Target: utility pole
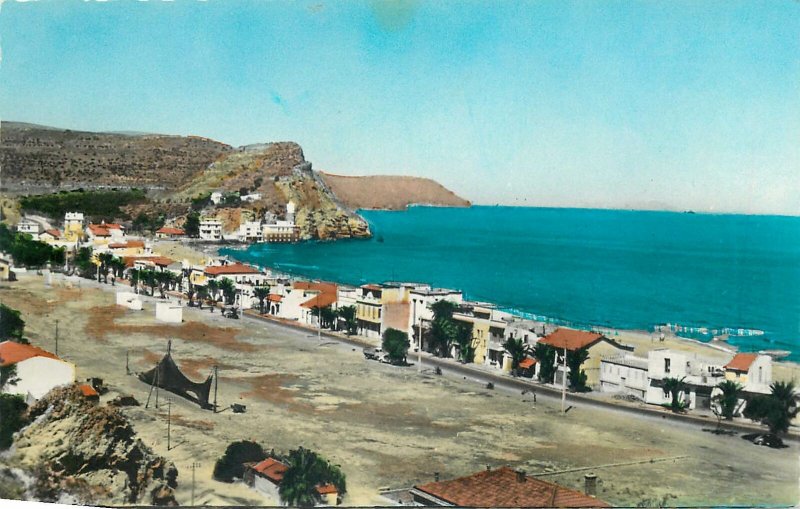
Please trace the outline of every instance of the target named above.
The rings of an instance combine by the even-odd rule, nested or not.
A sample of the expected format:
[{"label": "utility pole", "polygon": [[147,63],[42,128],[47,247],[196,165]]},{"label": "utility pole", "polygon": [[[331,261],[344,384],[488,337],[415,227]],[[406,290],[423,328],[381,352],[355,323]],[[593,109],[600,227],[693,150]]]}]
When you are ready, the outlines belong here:
[{"label": "utility pole", "polygon": [[417,371],[421,373],[422,367],[422,358],[421,354],[422,350],[422,316],[420,316],[418,326],[418,367]]},{"label": "utility pole", "polygon": [[566,394],[566,390],[567,364],[567,349],[565,344],[563,358],[562,386],[562,394],[561,409],[562,413],[565,413]]},{"label": "utility pole", "polygon": [[[321,340],[321,327],[322,329],[321,322],[321,306],[317,305],[318,313],[318,340]],[[319,295],[317,298],[318,300],[318,305],[319,303]]]},{"label": "utility pole", "polygon": [[216,365],[215,364],[213,368],[214,372],[214,406],[213,410],[215,414],[216,413],[218,408],[217,403],[218,378],[218,366]]},{"label": "utility pole", "polygon": [[171,448],[171,398],[168,398],[168,412],[167,435],[167,450],[169,451]]},{"label": "utility pole", "polygon": [[126,350],[126,375],[130,375],[129,362],[129,350]]},{"label": "utility pole", "polygon": [[195,472],[196,468],[200,467],[200,463],[196,462],[191,463],[192,474],[192,478],[191,499],[191,506],[195,506]]},{"label": "utility pole", "polygon": [[57,318],[55,321],[55,355],[58,356],[58,350],[59,328],[58,330],[59,321]]}]

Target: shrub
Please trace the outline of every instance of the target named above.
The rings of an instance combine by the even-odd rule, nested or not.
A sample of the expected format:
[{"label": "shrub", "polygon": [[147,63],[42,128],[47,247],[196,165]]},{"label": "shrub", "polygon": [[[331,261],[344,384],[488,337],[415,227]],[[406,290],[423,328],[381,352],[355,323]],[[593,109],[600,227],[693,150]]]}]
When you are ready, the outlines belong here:
[{"label": "shrub", "polygon": [[21,429],[25,423],[22,417],[23,412],[27,409],[27,405],[21,395],[4,394],[0,394],[0,450],[4,450],[11,446],[13,439],[13,434]]},{"label": "shrub", "polygon": [[236,478],[242,478],[244,473],[244,463],[260,461],[266,457],[266,453],[260,444],[252,441],[238,441],[230,444],[227,448],[223,456],[219,458],[215,464],[213,475],[214,480],[231,483]]}]

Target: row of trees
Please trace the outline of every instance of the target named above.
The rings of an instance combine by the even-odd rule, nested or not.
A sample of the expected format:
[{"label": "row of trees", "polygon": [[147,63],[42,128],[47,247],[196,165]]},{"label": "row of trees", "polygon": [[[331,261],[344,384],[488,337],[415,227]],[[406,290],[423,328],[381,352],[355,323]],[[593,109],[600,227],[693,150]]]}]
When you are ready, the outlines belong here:
[{"label": "row of trees", "polygon": [[29,234],[12,232],[5,223],[0,223],[0,251],[5,252],[10,254],[15,264],[27,267],[44,267],[49,263],[55,265],[63,265],[65,258],[65,249],[62,247],[54,247],[46,243],[34,240]]},{"label": "row of trees", "polygon": [[233,482],[244,477],[244,463],[259,462],[269,456],[275,458],[288,466],[279,487],[279,493],[283,503],[290,506],[303,507],[313,507],[317,504],[323,502],[316,488],[326,484],[333,484],[341,496],[346,492],[346,476],[337,465],[332,464],[316,452],[301,447],[290,451],[286,455],[278,454],[273,450],[268,453],[258,442],[248,441],[239,441],[229,445],[224,454],[215,464],[212,478],[224,482]]},{"label": "row of trees", "polygon": [[457,304],[447,300],[441,300],[430,305],[430,309],[433,313],[433,318],[428,336],[428,351],[440,357],[450,357],[453,346],[460,361],[470,363],[474,361],[475,349],[472,344],[473,324],[456,321],[452,316],[457,309]]}]

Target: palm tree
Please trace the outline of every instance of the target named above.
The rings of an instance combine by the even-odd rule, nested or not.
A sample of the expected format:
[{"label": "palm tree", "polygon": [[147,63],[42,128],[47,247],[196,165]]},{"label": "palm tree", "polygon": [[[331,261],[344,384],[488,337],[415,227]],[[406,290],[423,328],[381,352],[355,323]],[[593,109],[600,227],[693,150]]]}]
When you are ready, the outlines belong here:
[{"label": "palm tree", "polygon": [[682,395],[686,387],[685,381],[685,377],[678,379],[673,377],[663,378],[663,390],[665,395],[671,395],[671,402],[670,407],[674,412],[678,412],[684,409],[685,404],[682,400]]},{"label": "palm tree", "polygon": [[315,488],[322,482],[318,455],[301,447],[297,450],[291,451],[287,460],[289,467],[285,472],[279,488],[279,493],[283,502],[290,506],[303,507],[313,507],[320,500]]},{"label": "palm tree", "polygon": [[713,398],[719,409],[719,413],[727,420],[732,420],[739,409],[741,405],[739,401],[740,395],[743,387],[735,381],[726,380],[719,383],[717,387],[721,392]]},{"label": "palm tree", "polygon": [[160,293],[161,299],[165,298],[165,288],[167,288],[172,279],[172,273],[165,271],[159,271],[154,274]]},{"label": "palm tree", "polygon": [[770,386],[771,394],[767,395],[761,395],[754,397],[748,402],[744,412],[745,417],[762,422],[767,425],[773,435],[779,436],[787,432],[792,421],[797,415],[800,408],[798,404],[798,394],[796,393],[794,381],[788,382],[775,382]]},{"label": "palm tree", "polygon": [[517,338],[509,337],[503,345],[504,349],[512,359],[512,365],[511,370],[512,374],[516,375],[520,362],[525,359],[527,355],[531,352],[530,346],[525,343],[522,338]]},{"label": "palm tree", "polygon": [[570,389],[577,392],[585,392],[590,389],[586,386],[587,377],[585,371],[581,369],[582,364],[587,361],[589,357],[589,353],[587,348],[578,348],[578,349],[567,351],[567,357],[566,361],[570,371]]},{"label": "palm tree", "polygon": [[474,361],[476,350],[472,344],[473,328],[473,323],[459,323],[456,328],[455,344],[457,344],[459,357],[462,362],[471,363]]},{"label": "palm tree", "polygon": [[258,299],[259,303],[259,310],[260,314],[264,314],[265,300],[268,298],[270,289],[268,285],[254,288],[254,296]]},{"label": "palm tree", "polygon": [[227,278],[223,278],[219,283],[218,287],[222,291],[224,299],[226,304],[234,304],[236,288],[235,283],[231,279]]},{"label": "palm tree", "polygon": [[202,305],[204,300],[209,296],[207,288],[205,286],[201,286],[197,288],[196,294],[198,301],[199,305],[198,307],[202,309]]},{"label": "palm tree", "polygon": [[154,270],[150,269],[145,271],[144,272],[144,282],[146,286],[150,287],[150,296],[154,295],[155,288],[157,287],[159,283]]},{"label": "palm tree", "polygon": [[218,299],[217,298],[217,294],[219,290],[220,286],[219,284],[220,283],[215,280],[210,280],[207,284],[207,289],[211,297],[214,301],[216,303]]},{"label": "palm tree", "polygon": [[129,278],[131,287],[138,293],[138,287],[139,283],[142,278],[142,272],[140,269],[132,268],[129,272]]},{"label": "palm tree", "polygon": [[357,315],[355,306],[349,305],[351,306],[343,306],[337,309],[337,315],[345,321],[345,329],[347,335],[353,335],[357,333]]},{"label": "palm tree", "polygon": [[191,306],[193,301],[193,297],[196,292],[195,287],[190,281],[186,294],[188,299],[188,303],[190,307]]},{"label": "palm tree", "polygon": [[556,357],[556,352],[555,348],[547,344],[538,341],[533,348],[532,354],[537,360],[539,372],[538,377],[540,382],[549,383],[553,383],[554,378],[556,371],[556,367],[555,363]]},{"label": "palm tree", "polygon": [[124,275],[124,271],[126,267],[125,261],[121,258],[116,258],[116,256],[112,262],[112,267],[116,276],[116,277],[120,278]]},{"label": "palm tree", "polygon": [[104,253],[100,253],[97,257],[100,264],[98,271],[98,282],[100,282],[101,275],[104,280],[103,282],[107,283],[108,270],[113,262],[114,257],[111,253],[105,252]]},{"label": "palm tree", "polygon": [[458,331],[455,323],[453,319],[453,314],[457,309],[457,304],[447,300],[441,300],[428,305],[433,313],[433,319],[431,327],[431,340],[429,346],[438,356],[445,357],[449,356],[452,344],[457,339]]}]

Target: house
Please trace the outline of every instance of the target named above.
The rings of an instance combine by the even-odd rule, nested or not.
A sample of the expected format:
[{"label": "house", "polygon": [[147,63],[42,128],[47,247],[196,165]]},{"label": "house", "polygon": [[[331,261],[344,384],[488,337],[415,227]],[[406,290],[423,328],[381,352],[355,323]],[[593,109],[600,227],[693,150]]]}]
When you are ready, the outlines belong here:
[{"label": "house", "polygon": [[600,369],[600,392],[624,394],[633,396],[645,402],[649,385],[648,366],[648,359],[635,356],[629,353],[622,353],[601,358]]},{"label": "house", "polygon": [[48,229],[38,234],[38,240],[45,243],[52,244],[65,238],[58,229]]},{"label": "house", "polygon": [[649,382],[645,401],[650,404],[662,405],[671,403],[671,395],[664,393],[664,380],[671,378],[682,380],[684,384],[684,393],[681,398],[686,404],[688,409],[709,408],[712,390],[724,377],[724,368],[715,361],[703,358],[693,354],[665,349],[658,349],[648,352],[648,376]]},{"label": "house", "polygon": [[530,476],[521,471],[516,471],[507,466],[492,470],[488,468],[484,471],[451,480],[433,482],[414,486],[410,491],[415,505],[433,506],[482,507],[517,507],[540,508],[567,507],[573,508],[584,507],[612,507],[607,503],[587,494]]},{"label": "house", "polygon": [[[245,468],[244,479],[245,483],[266,496],[276,503],[281,503],[281,498],[279,493],[280,485],[289,466],[274,457],[269,457],[262,461],[257,463],[246,463]],[[316,506],[334,506],[340,504],[338,490],[333,484],[323,484],[315,487],[320,501]]]},{"label": "house", "polygon": [[113,242],[108,244],[108,252],[118,257],[128,257],[149,254],[151,251],[150,247],[146,245],[144,241],[140,240],[131,240],[124,242]]},{"label": "house", "polygon": [[35,239],[39,238],[38,237],[39,233],[43,231],[42,225],[36,221],[27,218],[23,218],[17,223],[16,227],[18,232],[30,235]]},{"label": "house", "polygon": [[74,364],[62,360],[52,353],[35,346],[8,341],[0,342],[0,367],[4,368],[15,365],[15,373],[0,390],[4,393],[22,395],[30,403],[40,398],[56,387],[72,384],[75,380],[76,373]]},{"label": "house", "polygon": [[588,359],[582,364],[581,368],[587,375],[587,386],[595,388],[600,385],[600,366],[602,358],[617,354],[622,354],[633,351],[633,347],[627,346],[610,339],[599,333],[566,328],[562,327],[542,338],[538,342],[554,347],[556,351],[556,359],[558,366],[554,382],[558,385],[563,383],[564,369],[564,351],[574,351],[585,348],[589,354]]},{"label": "house", "polygon": [[436,302],[443,300],[447,300],[460,305],[463,301],[463,295],[461,291],[441,288],[432,288],[429,286],[420,285],[410,290],[409,295],[411,306],[410,321],[408,327],[408,337],[414,339],[414,343],[417,348],[421,347],[419,332],[420,327],[425,328],[423,324],[432,322],[433,318],[433,313],[430,306]]},{"label": "house", "polygon": [[104,221],[99,224],[95,224],[91,223],[87,226],[85,231],[87,240],[97,246],[114,242],[119,243],[125,241],[125,234],[124,229],[120,224],[112,223],[105,223]]},{"label": "house", "polygon": [[0,281],[7,281],[11,279],[11,275],[12,273],[11,269],[12,263],[10,258],[4,256],[0,258]]},{"label": "house", "polygon": [[299,228],[295,223],[295,204],[290,201],[286,206],[286,216],[285,220],[275,220],[270,217],[263,227],[261,237],[264,242],[295,242],[299,240],[300,233]]},{"label": "house", "polygon": [[261,242],[263,238],[263,230],[261,221],[245,221],[240,224],[238,235],[238,240],[242,242]]},{"label": "house", "polygon": [[[236,291],[235,303],[244,309],[253,307],[254,287],[261,286],[268,280],[268,275],[263,273],[258,269],[252,266],[239,263],[232,263],[228,264],[208,266],[203,269],[202,277],[193,276],[194,284],[207,285],[209,281],[220,281],[224,279],[230,279],[235,283]],[[203,281],[201,284],[195,281]]]},{"label": "house", "polygon": [[127,268],[133,268],[141,270],[154,270],[162,272],[165,271],[170,270],[170,266],[174,264],[176,261],[166,257],[155,255],[147,255],[143,256],[126,256],[122,258],[125,263]]},{"label": "house", "polygon": [[240,200],[243,202],[254,202],[262,199],[262,194],[260,193],[252,193],[244,195],[240,195]]},{"label": "house", "polygon": [[178,239],[182,238],[186,235],[184,230],[180,228],[170,227],[164,226],[155,232],[156,237],[160,239]]},{"label": "house", "polygon": [[725,380],[729,380],[740,384],[746,392],[759,393],[769,393],[772,380],[772,360],[770,356],[754,353],[737,353],[730,362],[724,366],[724,376]]},{"label": "house", "polygon": [[471,346],[475,349],[474,364],[484,364],[501,368],[506,371],[511,371],[511,358],[506,354],[503,346],[505,333],[506,323],[498,318],[501,316],[492,304],[472,302],[463,305],[453,315],[453,320],[459,323],[472,325],[472,341]]},{"label": "house", "polygon": [[318,282],[312,283],[305,282],[299,283],[309,291],[315,292],[313,296],[300,305],[305,312],[304,321],[309,324],[319,326],[319,314],[316,310],[328,307],[335,309],[337,305],[338,293],[337,285],[333,283]]},{"label": "house", "polygon": [[68,212],[65,214],[64,227],[64,239],[68,242],[78,242],[84,240],[84,214],[79,212]]},{"label": "house", "polygon": [[209,198],[212,203],[216,205],[220,203],[223,199],[223,193],[219,191],[215,191],[213,192],[212,192]]},{"label": "house", "polygon": [[201,240],[212,241],[218,241],[222,240],[222,223],[220,220],[213,218],[204,218],[200,220],[199,233],[199,237]]}]

